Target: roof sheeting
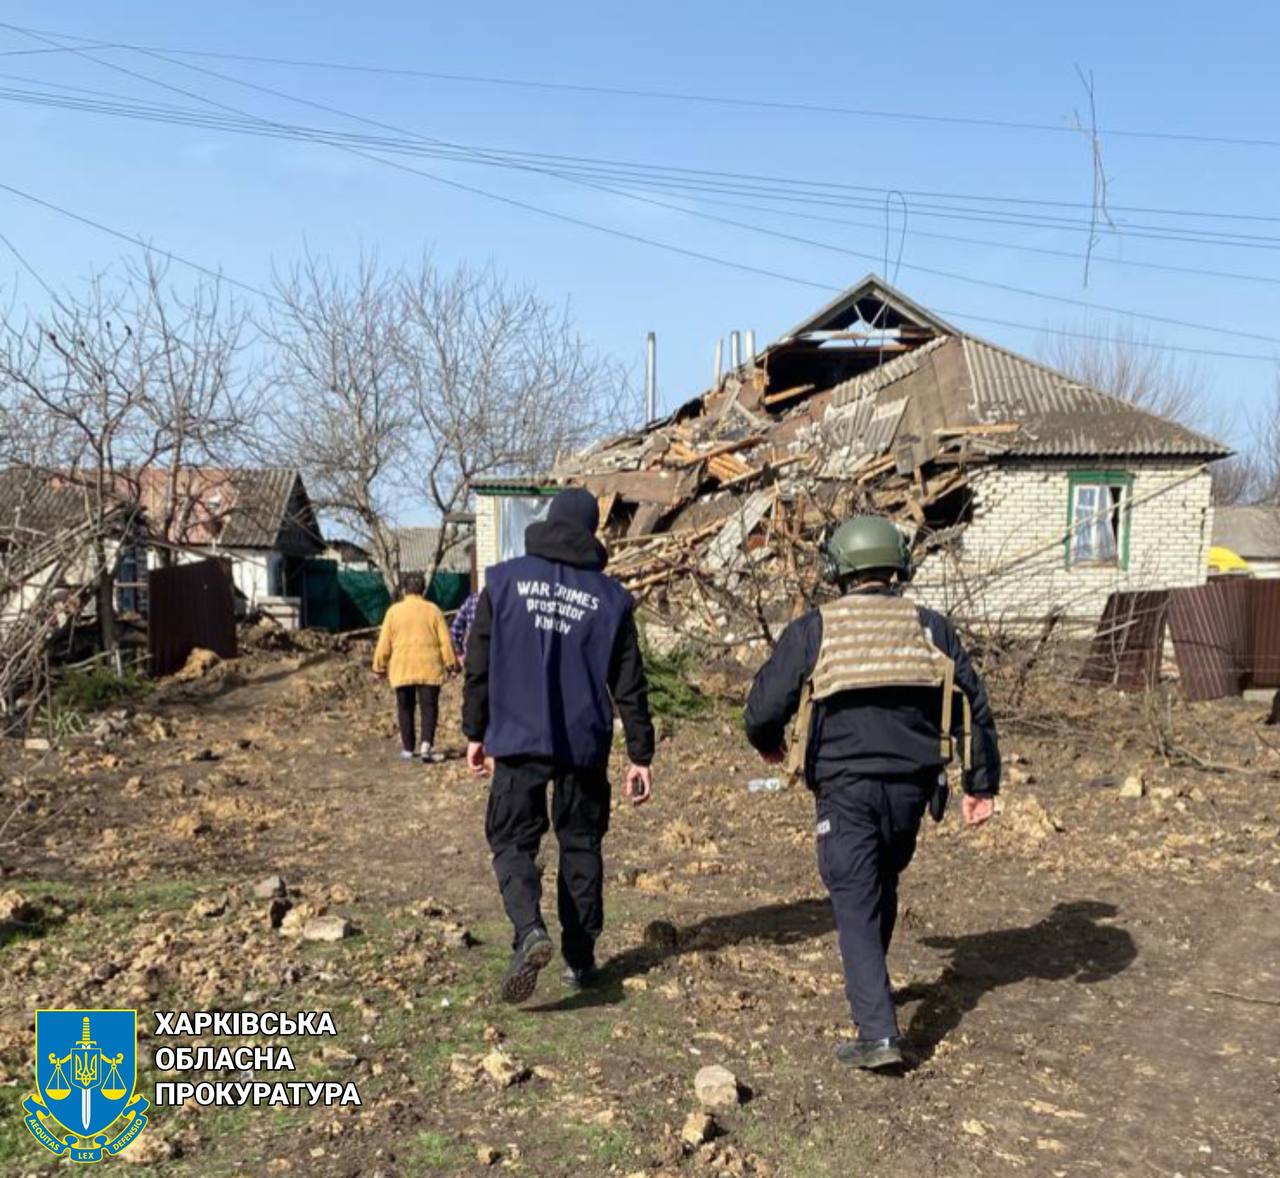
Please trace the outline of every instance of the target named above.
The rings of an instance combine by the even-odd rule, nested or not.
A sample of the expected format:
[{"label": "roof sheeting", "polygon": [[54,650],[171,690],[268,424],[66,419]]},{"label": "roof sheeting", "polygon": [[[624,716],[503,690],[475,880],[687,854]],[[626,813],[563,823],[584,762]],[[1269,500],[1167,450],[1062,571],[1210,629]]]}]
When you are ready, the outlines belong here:
[{"label": "roof sheeting", "polygon": [[1280,559],[1280,506],[1257,505],[1253,506],[1221,506],[1214,509],[1212,540],[1214,545],[1227,548],[1246,559]]},{"label": "roof sheeting", "polygon": [[[425,573],[432,564],[435,554],[439,536],[438,527],[421,526],[395,529],[394,534],[399,543],[401,568],[405,571]],[[448,538],[437,571],[469,574],[471,570],[472,537],[467,534]]]},{"label": "roof sheeting", "polygon": [[958,337],[969,371],[971,387],[969,408],[975,422],[1017,421],[1024,427],[1012,441],[1010,454],[1049,456],[1167,456],[1217,458],[1231,453],[1227,447],[1182,425],[1132,405],[1037,362],[977,338],[966,335]]},{"label": "roof sheeting", "polygon": [[236,469],[225,472],[234,494],[234,501],[226,512],[217,540],[219,546],[231,548],[297,549],[318,552],[323,546],[320,529],[298,471],[285,468],[261,468],[257,469]]},{"label": "roof sheeting", "polygon": [[86,508],[82,493],[74,487],[51,485],[45,476],[25,468],[13,467],[0,470],[0,536],[11,537],[15,543],[20,536],[43,537],[83,524],[86,519]]}]

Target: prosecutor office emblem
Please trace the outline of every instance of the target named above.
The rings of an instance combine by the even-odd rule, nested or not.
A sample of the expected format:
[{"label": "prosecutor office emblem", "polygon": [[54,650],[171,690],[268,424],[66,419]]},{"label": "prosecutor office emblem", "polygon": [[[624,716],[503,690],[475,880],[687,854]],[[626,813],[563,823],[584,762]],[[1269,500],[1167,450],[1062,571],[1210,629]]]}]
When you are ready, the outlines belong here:
[{"label": "prosecutor office emblem", "polygon": [[119,1153],[135,1140],[146,1126],[149,1100],[134,1091],[137,1079],[136,1012],[132,1010],[36,1010],[35,1015],[35,1066],[36,1090],[23,1101],[26,1126],[39,1143],[56,1156],[67,1155],[73,1162],[94,1163]]}]

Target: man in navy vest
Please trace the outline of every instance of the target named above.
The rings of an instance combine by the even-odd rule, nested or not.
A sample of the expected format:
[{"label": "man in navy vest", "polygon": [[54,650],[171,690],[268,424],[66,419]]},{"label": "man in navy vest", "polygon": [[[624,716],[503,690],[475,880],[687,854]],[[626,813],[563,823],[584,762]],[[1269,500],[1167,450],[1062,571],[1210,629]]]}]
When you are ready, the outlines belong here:
[{"label": "man in navy vest", "polygon": [[[648,707],[646,680],[629,592],[602,571],[608,555],[594,535],[599,523],[597,501],[586,489],[572,488],[557,493],[544,520],[525,529],[526,555],[489,567],[466,650],[463,719],[471,771],[483,777],[492,761],[492,782],[485,827],[503,903],[514,927],[514,954],[501,988],[504,1002],[521,1003],[533,993],[539,973],[554,953],[540,910],[541,882],[535,859],[543,835],[554,826],[560,850],[557,895],[566,985],[575,990],[590,983],[595,967],[594,946],[603,926],[603,839],[609,824],[610,798],[607,764],[612,740],[614,704],[622,719],[629,759],[623,794],[636,806],[650,798],[654,734]],[[547,812],[546,785],[554,783],[550,820]]]}]

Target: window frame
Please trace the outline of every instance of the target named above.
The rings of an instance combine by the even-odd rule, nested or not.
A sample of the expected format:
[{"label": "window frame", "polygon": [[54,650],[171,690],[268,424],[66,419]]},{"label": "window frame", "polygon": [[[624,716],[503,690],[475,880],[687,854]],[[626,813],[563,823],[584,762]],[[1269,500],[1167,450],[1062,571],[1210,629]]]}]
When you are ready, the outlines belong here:
[{"label": "window frame", "polygon": [[[1067,528],[1064,546],[1066,568],[1078,567],[1095,568],[1115,567],[1125,571],[1129,568],[1133,488],[1135,477],[1132,472],[1108,470],[1069,471]],[[1075,510],[1077,489],[1082,486],[1121,487],[1121,500],[1119,506],[1119,534],[1116,538],[1116,554],[1114,560],[1079,560],[1074,557],[1076,538]]]}]

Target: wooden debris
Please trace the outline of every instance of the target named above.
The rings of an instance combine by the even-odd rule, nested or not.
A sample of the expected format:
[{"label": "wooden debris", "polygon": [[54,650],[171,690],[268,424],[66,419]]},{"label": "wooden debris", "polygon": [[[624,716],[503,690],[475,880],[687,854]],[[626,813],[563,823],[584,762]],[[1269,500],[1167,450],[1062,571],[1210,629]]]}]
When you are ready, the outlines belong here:
[{"label": "wooden debris", "polygon": [[854,427],[847,398],[834,405],[829,385],[801,379],[769,391],[767,373],[760,369],[729,376],[700,400],[685,403],[671,420],[613,440],[568,460],[553,472],[564,481],[588,486],[612,510],[602,534],[612,553],[609,568],[647,607],[677,631],[729,644],[769,637],[820,591],[819,548],[834,524],[856,511],[876,511],[897,521],[921,553],[955,542],[961,528],[968,467],[1005,452],[1019,426],[1009,422],[943,424],[908,413],[909,392],[893,377],[861,394],[863,407]]}]

